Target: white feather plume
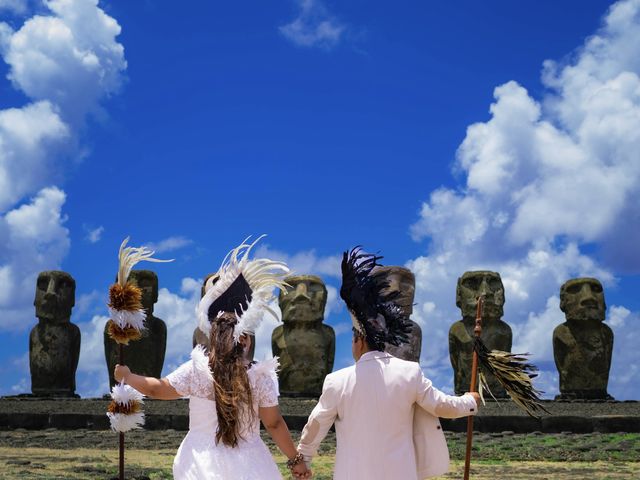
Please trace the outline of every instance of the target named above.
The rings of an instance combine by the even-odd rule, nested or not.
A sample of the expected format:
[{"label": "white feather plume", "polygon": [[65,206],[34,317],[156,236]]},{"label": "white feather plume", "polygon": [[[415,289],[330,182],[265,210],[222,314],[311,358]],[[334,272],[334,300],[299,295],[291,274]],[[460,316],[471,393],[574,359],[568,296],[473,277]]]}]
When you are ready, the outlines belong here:
[{"label": "white feather plume", "polygon": [[[141,428],[144,424],[144,412],[137,412],[129,414],[107,412],[110,422],[112,430],[123,433],[133,429]],[[112,388],[111,395],[113,401],[120,405],[124,406],[129,405],[134,402],[143,403],[143,395],[132,387],[121,382]]]},{"label": "white feather plume", "polygon": [[126,247],[130,237],[126,237],[121,244],[119,251],[119,266],[117,278],[117,281],[123,288],[127,282],[130,273],[134,266],[141,261],[158,262],[170,262],[174,259],[166,260],[151,258],[156,253],[143,246],[141,247]]},{"label": "white feather plume", "polygon": [[139,412],[131,414],[113,413],[108,412],[107,415],[110,421],[111,429],[116,432],[124,433],[133,429],[140,429],[144,424],[144,412]]},{"label": "white feather plume", "polygon": [[121,405],[125,405],[129,404],[134,401],[139,401],[137,402],[143,403],[144,396],[138,391],[132,387],[122,382],[113,386],[111,393],[111,398],[117,403]]},{"label": "white feather plume", "polygon": [[144,309],[134,310],[136,311],[118,310],[109,307],[110,318],[121,328],[132,327],[139,331],[144,328],[144,321],[146,318],[146,313]]},{"label": "white feather plume", "polygon": [[270,377],[274,384],[277,395],[279,396],[279,387],[277,373],[279,369],[280,365],[278,357],[273,357],[268,359],[254,363],[251,367],[250,372],[253,372],[253,374],[259,376],[264,375]]}]

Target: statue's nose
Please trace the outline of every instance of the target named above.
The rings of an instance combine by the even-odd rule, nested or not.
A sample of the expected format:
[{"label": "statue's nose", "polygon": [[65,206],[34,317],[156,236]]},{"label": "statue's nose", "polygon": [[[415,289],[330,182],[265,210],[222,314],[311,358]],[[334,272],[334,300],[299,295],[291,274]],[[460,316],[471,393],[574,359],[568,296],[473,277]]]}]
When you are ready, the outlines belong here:
[{"label": "statue's nose", "polygon": [[478,292],[480,296],[485,295],[485,296],[490,293],[491,293],[491,291],[486,281],[486,280],[483,279],[480,285],[479,291]]},{"label": "statue's nose", "polygon": [[307,299],[305,300],[310,300],[310,297],[308,296],[307,289],[305,284],[302,283],[297,285],[295,291],[291,293],[293,293],[293,301]]}]

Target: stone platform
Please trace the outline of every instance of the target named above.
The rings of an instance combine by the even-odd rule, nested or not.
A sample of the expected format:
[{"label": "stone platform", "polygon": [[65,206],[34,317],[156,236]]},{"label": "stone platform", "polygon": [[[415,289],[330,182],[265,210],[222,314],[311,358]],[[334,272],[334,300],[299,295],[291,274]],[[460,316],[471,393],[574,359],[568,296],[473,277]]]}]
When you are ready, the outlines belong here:
[{"label": "stone platform", "polygon": [[[608,433],[621,432],[640,433],[640,402],[636,401],[589,401],[543,401],[548,413],[543,413],[540,418],[530,417],[518,409],[511,401],[489,402],[481,408],[474,421],[474,430],[485,433],[510,431],[516,433],[540,432],[545,433]],[[50,428],[65,429],[86,429],[101,430],[109,428],[109,421],[105,414],[109,401],[104,399],[43,399],[24,397],[2,397],[0,401],[0,430],[24,429],[39,430]],[[165,429],[188,430],[188,400],[165,401],[145,400],[144,410],[146,418],[145,430],[161,430]],[[301,430],[317,399],[308,398],[290,398],[282,397],[280,401],[281,410],[291,430]],[[459,432],[466,431],[466,418],[452,420],[442,419],[443,428],[448,431]]]}]

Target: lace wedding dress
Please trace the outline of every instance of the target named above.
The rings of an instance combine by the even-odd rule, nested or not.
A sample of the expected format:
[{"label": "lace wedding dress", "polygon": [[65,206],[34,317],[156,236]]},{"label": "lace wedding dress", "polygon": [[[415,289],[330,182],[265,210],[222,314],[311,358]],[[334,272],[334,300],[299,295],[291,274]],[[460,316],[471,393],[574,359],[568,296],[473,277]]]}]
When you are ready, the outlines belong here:
[{"label": "lace wedding dress", "polygon": [[217,420],[213,389],[213,378],[208,365],[208,359],[202,347],[198,346],[191,352],[191,359],[166,377],[169,382],[181,396],[189,397],[189,431],[179,447],[173,466],[174,480],[282,480],[281,476],[269,450],[260,438],[258,408],[278,405],[278,393],[276,373],[277,359],[267,360],[253,364],[247,372],[253,396],[254,421],[241,427],[241,438],[237,447],[228,447],[221,442],[216,445],[215,439]]}]

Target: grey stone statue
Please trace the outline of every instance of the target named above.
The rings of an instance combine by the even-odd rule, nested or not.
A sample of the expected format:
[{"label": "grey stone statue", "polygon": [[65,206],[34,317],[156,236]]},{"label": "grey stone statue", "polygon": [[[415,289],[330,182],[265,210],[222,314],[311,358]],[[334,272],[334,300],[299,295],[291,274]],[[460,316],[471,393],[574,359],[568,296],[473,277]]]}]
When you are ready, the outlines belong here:
[{"label": "grey stone statue", "polygon": [[[383,266],[376,267],[373,273],[374,276],[384,276],[389,285],[387,292],[399,292],[399,296],[396,301],[404,310],[406,314],[410,315],[413,311],[413,305],[415,293],[415,276],[409,269],[399,266]],[[419,362],[420,358],[422,341],[422,331],[420,326],[415,322],[411,320],[411,331],[409,335],[409,342],[396,346],[389,344],[386,345],[385,350],[398,358],[410,361]]]},{"label": "grey stone statue", "polygon": [[276,327],[272,334],[272,351],[274,356],[278,356],[280,360],[279,382],[281,394],[289,396],[320,396],[325,376],[332,371],[335,352],[335,333],[332,327],[322,323],[327,299],[327,289],[319,277],[311,275],[289,276],[285,281],[292,287],[280,292],[279,305],[282,312],[283,325]]},{"label": "grey stone statue", "polygon": [[[202,345],[208,351],[210,347],[210,340],[208,336],[198,327],[196,327],[193,333],[192,340],[192,346],[195,348],[196,345]],[[255,352],[255,335],[248,335],[251,339],[251,344],[247,351],[244,352],[245,359],[251,362],[254,360]],[[203,283],[201,289],[201,299],[205,293],[205,286],[210,277],[217,275],[214,273],[210,273],[204,278]]]},{"label": "grey stone statue", "polygon": [[[456,394],[462,394],[469,390],[471,365],[472,360],[477,297],[484,294],[484,303],[481,339],[489,349],[510,352],[512,345],[512,331],[510,326],[502,320],[505,298],[504,289],[500,275],[496,272],[486,271],[470,271],[465,273],[458,279],[456,293],[456,304],[461,310],[463,319],[452,324],[449,331],[449,347],[450,359],[454,372],[454,387]],[[497,398],[504,398],[508,395],[492,374],[486,374],[487,382],[492,394]],[[488,393],[484,398],[492,398]]]},{"label": "grey stone statue", "polygon": [[554,359],[559,373],[559,385],[560,395],[556,398],[567,399],[612,399],[607,390],[613,347],[613,333],[610,327],[604,323],[606,306],[602,284],[596,278],[577,278],[569,280],[562,285],[560,291],[560,308],[564,312],[566,321],[555,328],[553,334]]},{"label": "grey stone statue", "polygon": [[[128,279],[142,290],[142,297],[141,302],[147,314],[144,324],[145,327],[142,332],[142,337],[138,340],[131,341],[128,345],[123,346],[124,364],[130,367],[131,371],[137,374],[160,378],[164,362],[167,337],[167,329],[164,321],[153,315],[154,306],[158,298],[158,278],[154,271],[147,270],[132,270]],[[109,337],[105,325],[104,339],[105,356],[109,375],[110,387],[116,383],[113,377],[113,369],[118,360],[118,351],[119,345]]]},{"label": "grey stone statue", "polygon": [[38,275],[34,304],[38,324],[30,331],[29,348],[30,369],[33,396],[78,397],[75,393],[76,385],[75,377],[79,359],[81,336],[79,328],[70,322],[71,311],[75,303],[75,281],[68,273],[61,271],[44,271]]}]

